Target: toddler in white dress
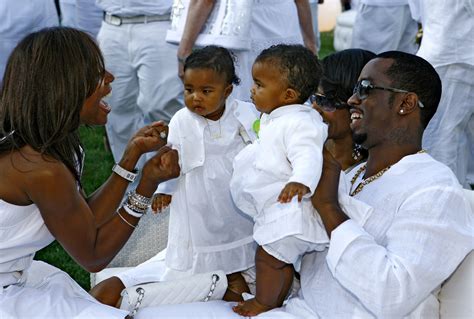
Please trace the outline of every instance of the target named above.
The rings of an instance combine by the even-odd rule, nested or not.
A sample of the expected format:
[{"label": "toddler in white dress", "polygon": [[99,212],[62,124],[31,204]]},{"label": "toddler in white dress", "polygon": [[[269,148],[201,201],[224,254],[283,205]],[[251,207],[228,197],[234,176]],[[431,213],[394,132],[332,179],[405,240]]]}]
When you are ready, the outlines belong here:
[{"label": "toddler in white dress", "polygon": [[254,84],[251,91],[251,99],[261,113],[259,137],[253,144],[249,145],[236,156],[234,162],[234,171],[231,183],[231,191],[235,204],[243,211],[254,219],[254,238],[259,246],[256,253],[256,293],[255,298],[240,303],[233,310],[243,316],[253,316],[281,305],[287,295],[293,281],[294,267],[298,270],[302,255],[306,252],[325,249],[328,239],[326,232],[317,213],[312,206],[310,198],[314,192],[322,172],[322,149],[327,136],[327,128],[319,114],[310,107],[303,104],[317,88],[322,72],[318,59],[311,51],[300,45],[277,45],[264,50],[257,58],[252,69]]},{"label": "toddler in white dress", "polygon": [[253,104],[236,100],[228,99],[234,86],[239,80],[235,74],[232,56],[225,48],[210,46],[194,51],[186,60],[184,66],[184,95],[186,107],[177,112],[170,121],[168,143],[179,152],[181,176],[161,185],[158,189],[153,201],[152,208],[159,211],[170,204],[170,219],[168,241],[165,260],[168,271],[163,280],[170,279],[180,273],[191,274],[222,270],[228,275],[229,290],[224,297],[227,300],[241,300],[241,293],[249,290],[240,272],[253,267],[256,246],[252,237],[253,225],[251,218],[240,211],[234,204],[230,194],[229,185],[232,172],[232,164],[234,156],[257,137],[251,126],[259,116]]}]

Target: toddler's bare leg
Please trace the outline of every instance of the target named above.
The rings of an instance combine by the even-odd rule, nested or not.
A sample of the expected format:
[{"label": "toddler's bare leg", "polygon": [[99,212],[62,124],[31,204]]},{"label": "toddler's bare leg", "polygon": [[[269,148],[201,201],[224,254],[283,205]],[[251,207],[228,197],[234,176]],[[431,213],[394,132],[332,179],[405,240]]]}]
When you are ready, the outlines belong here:
[{"label": "toddler's bare leg", "polygon": [[256,297],[240,303],[232,308],[237,313],[243,316],[255,316],[261,313],[277,307],[281,306],[291,287],[294,271],[293,266],[277,259],[264,251],[262,247],[258,247],[256,255]]},{"label": "toddler's bare leg", "polygon": [[227,275],[228,287],[223,299],[227,301],[241,301],[243,300],[242,295],[243,292],[250,292],[247,284],[244,278],[240,272],[236,272],[238,273],[234,273]]}]

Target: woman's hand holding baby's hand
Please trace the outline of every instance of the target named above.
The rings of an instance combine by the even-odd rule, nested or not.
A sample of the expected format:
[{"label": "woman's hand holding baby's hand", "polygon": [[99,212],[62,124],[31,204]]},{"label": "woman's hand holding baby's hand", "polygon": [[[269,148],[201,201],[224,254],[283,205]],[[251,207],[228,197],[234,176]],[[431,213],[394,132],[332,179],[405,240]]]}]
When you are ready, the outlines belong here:
[{"label": "woman's hand holding baby's hand", "polygon": [[172,197],[171,195],[159,193],[158,194],[154,194],[152,201],[151,207],[153,212],[156,213],[161,212],[168,207],[171,201]]},{"label": "woman's hand holding baby's hand", "polygon": [[298,200],[300,203],[304,195],[310,192],[309,188],[306,186],[300,183],[294,182],[290,182],[285,185],[278,198],[278,202],[282,203],[286,203],[290,202],[295,195],[298,195]]},{"label": "woman's hand holding baby's hand", "polygon": [[131,139],[127,146],[127,150],[131,148],[136,149],[140,155],[148,152],[155,151],[159,149],[167,143],[168,129],[167,124],[162,121],[158,121],[144,127],[137,132]]}]

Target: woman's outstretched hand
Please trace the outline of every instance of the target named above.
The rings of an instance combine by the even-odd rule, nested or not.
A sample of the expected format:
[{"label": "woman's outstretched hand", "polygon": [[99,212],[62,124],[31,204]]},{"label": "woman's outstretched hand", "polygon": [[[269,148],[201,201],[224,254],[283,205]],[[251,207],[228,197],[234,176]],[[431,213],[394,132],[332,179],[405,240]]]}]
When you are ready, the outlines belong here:
[{"label": "woman's outstretched hand", "polygon": [[168,129],[167,124],[162,121],[158,121],[144,127],[139,130],[130,140],[127,146],[127,149],[134,148],[140,155],[148,152],[155,151],[159,149],[167,143]]}]

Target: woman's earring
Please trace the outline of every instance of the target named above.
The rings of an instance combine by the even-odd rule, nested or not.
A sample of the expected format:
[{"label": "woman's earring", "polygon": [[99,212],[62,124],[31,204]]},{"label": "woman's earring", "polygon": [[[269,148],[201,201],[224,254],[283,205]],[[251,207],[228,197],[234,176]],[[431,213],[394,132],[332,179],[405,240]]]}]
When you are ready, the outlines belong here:
[{"label": "woman's earring", "polygon": [[400,114],[403,114],[404,112],[404,110],[402,108],[400,111]]}]

